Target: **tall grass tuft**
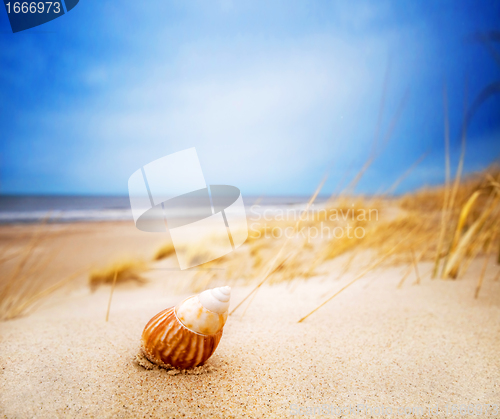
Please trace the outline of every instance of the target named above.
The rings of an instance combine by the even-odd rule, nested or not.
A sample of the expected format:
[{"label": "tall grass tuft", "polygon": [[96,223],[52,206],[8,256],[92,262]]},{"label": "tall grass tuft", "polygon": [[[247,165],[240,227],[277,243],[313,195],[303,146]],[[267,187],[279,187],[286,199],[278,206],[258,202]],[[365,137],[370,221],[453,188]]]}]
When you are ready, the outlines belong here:
[{"label": "tall grass tuft", "polygon": [[167,258],[174,254],[175,254],[175,248],[172,242],[169,242],[159,248],[155,254],[153,259],[157,261],[163,259]]},{"label": "tall grass tuft", "polygon": [[23,314],[37,302],[73,280],[84,272],[77,272],[55,283],[48,276],[46,268],[57,254],[57,249],[50,251],[46,251],[45,242],[57,235],[64,234],[65,231],[53,232],[48,225],[50,214],[45,217],[43,221],[34,231],[25,245],[13,250],[17,243],[13,242],[5,247],[0,258],[0,320],[8,320]]},{"label": "tall grass tuft", "polygon": [[141,284],[148,282],[141,274],[149,268],[143,260],[129,259],[117,261],[103,268],[94,270],[89,274],[89,284],[92,290],[94,290],[101,285],[106,284],[112,285],[113,283],[134,282]]}]

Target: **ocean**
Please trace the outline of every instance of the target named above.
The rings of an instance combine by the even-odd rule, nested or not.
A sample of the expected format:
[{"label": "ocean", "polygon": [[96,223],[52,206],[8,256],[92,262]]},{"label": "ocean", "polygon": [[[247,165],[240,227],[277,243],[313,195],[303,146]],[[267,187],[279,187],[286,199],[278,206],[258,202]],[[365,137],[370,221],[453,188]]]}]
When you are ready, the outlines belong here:
[{"label": "ocean", "polygon": [[[51,223],[105,221],[116,221],[133,220],[128,196],[74,196],[60,195],[56,196],[40,195],[36,196],[24,195],[0,195],[0,224],[36,223],[46,220]],[[264,208],[290,206],[298,209],[306,204],[310,197],[302,196],[266,196],[260,197],[252,196],[242,197],[247,209],[256,204],[260,205],[259,210]],[[317,203],[324,202],[325,197],[318,197]]]}]

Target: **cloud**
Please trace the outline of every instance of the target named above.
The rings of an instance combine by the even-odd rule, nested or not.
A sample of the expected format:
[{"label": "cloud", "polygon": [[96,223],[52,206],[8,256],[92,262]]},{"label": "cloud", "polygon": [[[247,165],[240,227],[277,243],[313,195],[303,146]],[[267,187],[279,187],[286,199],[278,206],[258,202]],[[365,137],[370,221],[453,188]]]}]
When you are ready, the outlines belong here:
[{"label": "cloud", "polygon": [[[352,166],[353,174],[362,165],[370,150],[388,56],[393,58],[384,122],[386,127],[405,88],[412,87],[412,96],[391,141],[400,142],[372,166],[375,173],[390,175],[412,163],[429,143],[435,143],[435,131],[441,142],[442,122],[436,116],[440,109],[441,86],[432,91],[427,88],[429,80],[437,76],[427,53],[432,50],[432,35],[421,15],[404,20],[395,11],[394,2],[334,2],[327,4],[312,2],[234,2],[222,0],[218,3],[153,2],[146,8],[138,2],[105,3],[99,16],[88,3],[82,2],[75,11],[52,23],[63,32],[52,38],[19,37],[1,53],[8,64],[0,67],[1,82],[11,90],[0,92],[7,139],[2,148],[3,191],[35,191],[33,178],[44,175],[44,191],[82,192],[125,193],[128,176],[139,167],[166,154],[196,146],[208,182],[228,182],[254,194],[305,194],[314,188],[327,169],[338,179]],[[381,179],[370,175],[363,184],[367,190],[377,190]],[[33,60],[29,63],[15,51],[25,51]]]},{"label": "cloud", "polygon": [[[348,139],[350,130],[358,124],[356,107],[361,107],[373,84],[373,73],[369,67],[372,54],[359,55],[359,48],[332,37],[317,37],[297,43],[282,43],[264,48],[247,41],[226,44],[202,42],[200,46],[189,45],[182,49],[174,61],[157,59],[143,63],[128,73],[122,66],[90,67],[79,76],[88,86],[103,85],[94,94],[82,102],[25,117],[32,119],[46,146],[51,145],[56,155],[61,153],[61,145],[56,139],[66,138],[68,164],[61,164],[60,169],[75,184],[89,188],[120,188],[129,173],[142,165],[163,155],[192,146],[197,146],[207,178],[216,183],[226,181],[246,184],[247,189],[282,188],[296,180],[318,165],[323,166],[352,152]],[[38,153],[31,156],[30,165],[45,164]],[[105,83],[120,71],[122,80],[118,83]],[[149,73],[150,77],[134,77],[138,73]],[[384,50],[380,43],[372,42],[377,49]],[[110,166],[116,169],[115,173],[107,172]],[[374,63],[383,67],[383,59]]]}]

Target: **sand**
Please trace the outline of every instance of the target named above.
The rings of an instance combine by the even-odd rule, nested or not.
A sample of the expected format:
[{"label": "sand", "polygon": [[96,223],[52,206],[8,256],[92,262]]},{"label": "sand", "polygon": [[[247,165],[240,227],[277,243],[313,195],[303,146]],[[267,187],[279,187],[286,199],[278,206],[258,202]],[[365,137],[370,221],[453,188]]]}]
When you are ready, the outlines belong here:
[{"label": "sand", "polygon": [[[427,262],[418,265],[424,277],[418,286],[411,275],[400,290],[396,288],[406,267],[387,267],[371,272],[304,322],[296,323],[300,318],[354,277],[356,270],[335,281],[341,262],[332,262],[320,268],[324,274],[309,280],[262,287],[243,317],[244,308],[228,318],[220,345],[201,374],[172,374],[162,369],[144,369],[136,361],[142,329],[152,316],[187,296],[179,285],[190,280],[192,272],[175,272],[175,257],[158,264],[146,275],[150,282],[144,286],[127,284],[116,287],[112,303],[109,322],[105,318],[110,286],[103,286],[93,293],[83,283],[51,296],[26,316],[0,323],[0,417],[12,418],[94,417],[98,418],[259,417],[312,417],[386,417],[496,417],[495,406],[500,410],[500,281],[493,281],[499,267],[490,266],[479,299],[472,298],[482,260],[476,261],[465,277],[456,281],[431,280],[427,273],[432,268]],[[95,230],[116,238],[105,243],[125,242],[119,226],[112,224]],[[232,293],[233,308],[249,291],[251,286],[237,286]],[[92,254],[92,240],[79,240],[79,254]],[[85,237],[84,224],[73,228]],[[469,410],[469,414],[460,416],[460,408]]]}]

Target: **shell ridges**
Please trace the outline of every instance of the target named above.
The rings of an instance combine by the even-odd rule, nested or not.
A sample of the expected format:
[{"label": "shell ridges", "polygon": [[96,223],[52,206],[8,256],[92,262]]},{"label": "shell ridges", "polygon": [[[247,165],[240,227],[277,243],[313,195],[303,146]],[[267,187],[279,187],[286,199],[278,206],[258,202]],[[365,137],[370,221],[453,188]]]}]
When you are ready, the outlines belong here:
[{"label": "shell ridges", "polygon": [[[222,329],[216,335],[201,335],[191,331],[182,325],[175,315],[174,306],[159,313],[154,317],[150,321],[144,330],[142,337],[142,349],[146,357],[152,362],[158,365],[166,367],[172,366],[183,369],[187,369],[201,365],[211,356],[217,347],[222,335]],[[156,322],[157,318],[166,314],[165,319],[160,322]]]},{"label": "shell ridges", "polygon": [[222,336],[224,326],[227,319],[230,300],[231,288],[226,286],[205,291],[200,294],[187,298],[174,307],[169,308],[158,313],[149,321],[144,329],[141,342],[142,351],[147,359],[160,366],[187,369],[202,365],[209,359],[216,349]]}]

